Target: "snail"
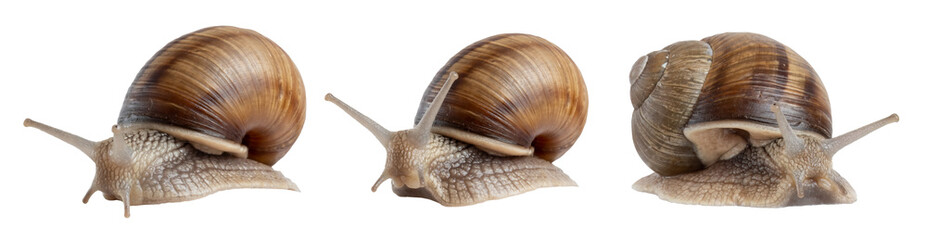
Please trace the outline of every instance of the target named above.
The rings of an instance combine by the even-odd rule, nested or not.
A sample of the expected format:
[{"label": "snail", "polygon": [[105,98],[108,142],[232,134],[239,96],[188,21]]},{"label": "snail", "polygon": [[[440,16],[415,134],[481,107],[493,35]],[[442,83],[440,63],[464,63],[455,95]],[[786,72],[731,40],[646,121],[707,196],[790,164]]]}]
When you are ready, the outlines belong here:
[{"label": "snail", "polygon": [[452,57],[435,76],[425,92],[416,115],[414,129],[394,132],[389,131],[329,93],[324,99],[334,103],[374,134],[388,153],[385,168],[370,190],[375,192],[381,183],[390,178],[394,193],[400,196],[427,198],[445,206],[463,206],[506,197],[543,187],[576,186],[575,182],[552,162],[565,153],[579,137],[586,120],[588,100],[584,81],[576,65],[560,48],[542,38],[524,34],[499,34],[473,43]]},{"label": "snail", "polygon": [[750,33],[723,33],[697,41],[678,42],[642,57],[633,65],[630,75],[631,98],[633,106],[632,131],[635,148],[643,160],[655,173],[641,179],[632,186],[636,190],[655,194],[660,198],[671,202],[706,205],[733,205],[759,207],[776,207],[823,204],[842,204],[856,202],[856,193],[846,180],[833,169],[832,158],[840,149],[881,127],[900,120],[895,114],[839,136],[832,138],[831,116],[828,96],[818,75],[804,59],[788,47],[766,36]]},{"label": "snail", "polygon": [[140,71],[128,90],[116,124],[112,127],[113,137],[99,142],[93,142],[27,118],[23,125],[41,130],[79,149],[96,163],[96,172],[93,182],[83,199],[85,204],[96,191],[101,191],[105,199],[123,201],[125,217],[130,217],[130,205],[155,204],[193,200],[221,190],[237,188],[262,188],[298,190],[297,186],[281,173],[271,168],[290,148],[296,140],[305,120],[305,91],[299,72],[286,53],[271,40],[252,30],[226,26],[202,29],[185,35],[169,43],[154,55]]}]

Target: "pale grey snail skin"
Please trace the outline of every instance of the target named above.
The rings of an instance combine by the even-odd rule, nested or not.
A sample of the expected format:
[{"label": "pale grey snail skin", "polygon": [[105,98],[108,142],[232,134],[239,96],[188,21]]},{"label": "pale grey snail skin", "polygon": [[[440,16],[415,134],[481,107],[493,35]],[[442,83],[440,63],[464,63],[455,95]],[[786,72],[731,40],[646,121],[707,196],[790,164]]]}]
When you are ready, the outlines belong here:
[{"label": "pale grey snail skin", "polygon": [[95,162],[96,172],[93,182],[83,199],[85,204],[96,190],[102,192],[105,199],[123,201],[125,218],[130,216],[129,206],[184,201],[197,199],[218,191],[237,188],[264,188],[298,190],[295,184],[271,167],[289,150],[301,130],[305,117],[305,91],[299,74],[289,57],[274,43],[255,31],[226,26],[206,28],[183,36],[166,45],[143,67],[127,93],[117,124],[112,127],[113,137],[97,143],[29,119],[24,120],[24,126],[37,128],[79,149]]},{"label": "pale grey snail skin", "polygon": [[679,42],[640,58],[631,71],[631,98],[635,109],[632,118],[632,130],[635,146],[642,159],[655,173],[641,179],[632,186],[636,190],[655,194],[664,200],[680,203],[706,205],[731,205],[761,207],[779,207],[801,205],[852,203],[856,201],[856,191],[833,168],[832,158],[840,149],[879,128],[900,119],[895,114],[832,139],[829,101],[820,79],[807,62],[791,49],[768,37],[750,33],[723,33],[697,41]]}]

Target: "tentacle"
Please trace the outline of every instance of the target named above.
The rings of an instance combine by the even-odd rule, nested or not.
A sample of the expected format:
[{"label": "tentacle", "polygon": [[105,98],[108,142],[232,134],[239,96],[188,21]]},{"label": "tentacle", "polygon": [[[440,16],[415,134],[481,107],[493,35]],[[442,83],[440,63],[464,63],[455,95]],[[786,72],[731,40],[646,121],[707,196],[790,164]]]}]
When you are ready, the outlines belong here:
[{"label": "tentacle", "polygon": [[129,219],[130,215],[131,195],[131,191],[127,189],[124,193],[123,193],[121,198],[124,204],[124,217]]},{"label": "tentacle", "polygon": [[82,201],[84,204],[88,203],[88,202],[90,198],[97,190],[95,187],[91,187],[86,193],[82,200]]},{"label": "tentacle", "polygon": [[32,120],[27,118],[23,123],[25,127],[32,127],[40,130],[49,134],[77,148],[81,151],[86,155],[92,159],[94,158],[94,152],[97,148],[99,143],[87,140],[81,137],[59,129]]},{"label": "tentacle", "polygon": [[898,114],[892,114],[892,115],[849,132],[837,137],[824,141],[822,144],[828,157],[835,155],[837,151],[861,138],[878,129],[888,124],[900,121]]},{"label": "tentacle", "polygon": [[327,93],[324,100],[334,103],[362,125],[366,128],[376,137],[383,147],[388,147],[389,145],[390,139],[392,139],[394,133],[388,130],[365,115],[361,113],[349,105],[343,102],[339,99],[334,96],[330,93]]}]

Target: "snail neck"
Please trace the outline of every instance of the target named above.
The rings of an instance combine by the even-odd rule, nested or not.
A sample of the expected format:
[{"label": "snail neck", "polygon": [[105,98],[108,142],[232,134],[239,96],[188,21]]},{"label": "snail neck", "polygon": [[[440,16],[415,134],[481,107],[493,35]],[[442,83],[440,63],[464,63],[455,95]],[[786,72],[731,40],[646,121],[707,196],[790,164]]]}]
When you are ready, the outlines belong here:
[{"label": "snail neck", "polygon": [[849,197],[848,185],[842,178],[836,179],[835,173],[832,169],[832,160],[826,153],[822,145],[822,140],[817,138],[799,135],[804,144],[797,152],[792,152],[788,143],[785,139],[778,139],[763,147],[772,160],[771,162],[779,169],[783,176],[791,179],[794,187],[796,200],[804,199],[807,194],[811,194],[811,198],[817,199],[822,198],[840,198]]},{"label": "snail neck", "polygon": [[767,153],[774,159],[774,163],[788,176],[792,178],[793,185],[796,191],[796,195],[797,199],[802,199],[805,195],[804,186],[808,185],[812,187],[819,186],[834,195],[843,196],[847,195],[846,189],[838,187],[835,181],[829,177],[832,171],[832,166],[831,155],[826,153],[821,140],[817,138],[813,138],[802,135],[797,135],[788,122],[777,103],[771,105],[770,109],[775,115],[782,136],[771,144],[768,144],[766,148]]},{"label": "snail neck", "polygon": [[432,133],[427,133],[427,136],[420,136],[413,130],[394,132],[386,148],[387,152],[387,158],[384,170],[372,188],[372,191],[376,191],[380,184],[386,180],[391,179],[394,188],[406,187],[412,189],[418,189],[425,185],[423,177],[424,166],[431,162],[427,156],[432,147],[435,138],[440,136]]},{"label": "snail neck", "polygon": [[391,178],[394,192],[398,189],[415,192],[425,187],[429,193],[436,187],[440,185],[440,179],[436,179],[432,171],[437,168],[453,166],[458,167],[460,159],[479,155],[484,156],[477,159],[487,159],[492,158],[485,152],[470,144],[438,134],[428,134],[429,141],[423,145],[418,145],[410,135],[412,131],[407,130],[396,133],[387,150],[387,160],[382,175],[373,186],[372,190],[376,191],[380,184],[386,180]]},{"label": "snail neck", "polygon": [[374,193],[381,183],[388,179],[392,179],[394,187],[407,187],[413,189],[421,188],[424,184],[422,175],[426,152],[431,152],[430,146],[436,136],[431,130],[436,116],[449,90],[458,77],[457,72],[451,72],[448,78],[424,115],[417,125],[411,129],[397,132],[392,132],[384,128],[379,124],[329,93],[325,95],[325,100],[332,102],[352,117],[371,132],[387,150],[387,160],[385,168],[371,189]]}]

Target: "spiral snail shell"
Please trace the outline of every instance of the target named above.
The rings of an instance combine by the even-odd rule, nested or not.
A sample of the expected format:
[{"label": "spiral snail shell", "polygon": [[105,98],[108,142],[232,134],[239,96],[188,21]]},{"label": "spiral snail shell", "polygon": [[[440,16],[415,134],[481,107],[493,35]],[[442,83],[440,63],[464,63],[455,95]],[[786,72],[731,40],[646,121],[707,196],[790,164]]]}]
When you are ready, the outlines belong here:
[{"label": "spiral snail shell", "polygon": [[94,142],[28,119],[24,121],[25,126],[38,128],[80,149],[97,164],[95,180],[83,200],[85,204],[94,192],[101,191],[106,199],[124,201],[125,216],[129,218],[129,206],[191,200],[222,190],[236,188],[269,188],[298,190],[295,184],[271,167],[286,153],[296,140],[305,120],[305,90],[298,70],[285,52],[271,40],[252,30],[226,26],[202,29],[185,35],[168,44],[155,54],[141,70],[129,89],[116,124],[113,129],[114,137],[100,142]]},{"label": "spiral snail shell", "polygon": [[678,42],[644,56],[635,63],[630,74],[632,103],[635,108],[632,119],[632,130],[635,146],[642,159],[655,173],[636,182],[633,187],[640,191],[653,193],[668,201],[693,204],[774,207],[796,205],[850,203],[856,201],[855,191],[832,167],[831,157],[841,148],[882,126],[899,120],[896,114],[832,139],[830,106],[827,94],[819,77],[810,65],[790,48],[768,37],[750,33],[723,33],[697,41]]},{"label": "spiral snail shell", "polygon": [[373,187],[374,192],[385,179],[392,179],[393,190],[397,195],[425,197],[447,206],[468,205],[518,194],[542,187],[576,185],[569,177],[551,163],[566,152],[577,140],[585,123],[588,101],[585,85],[578,69],[570,58],[557,46],[539,37],[523,34],[501,34],[478,41],[460,51],[438,72],[426,90],[415,119],[415,128],[392,133],[329,94],[325,97],[340,107],[371,131],[387,150],[387,166]]}]

